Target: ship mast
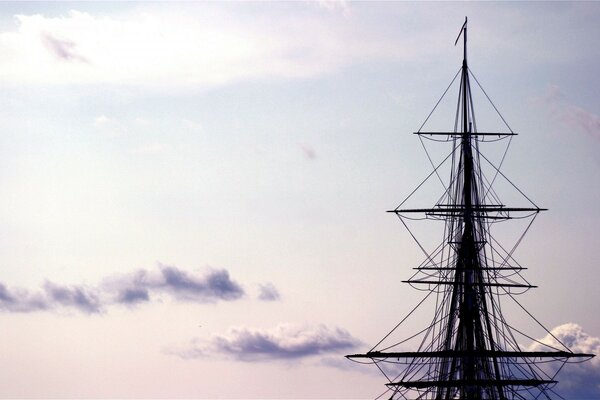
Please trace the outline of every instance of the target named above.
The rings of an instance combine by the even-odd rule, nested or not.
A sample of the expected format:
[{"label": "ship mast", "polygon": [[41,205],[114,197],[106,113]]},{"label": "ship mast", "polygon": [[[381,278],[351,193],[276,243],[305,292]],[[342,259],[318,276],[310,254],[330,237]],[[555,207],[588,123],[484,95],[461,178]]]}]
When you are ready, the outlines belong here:
[{"label": "ship mast", "polygon": [[[453,158],[450,183],[441,201],[432,208],[407,209],[401,208],[404,203],[389,212],[395,213],[404,223],[403,217],[410,214],[424,214],[425,218],[444,220],[446,225],[444,242],[439,250],[430,256],[407,283],[425,285],[438,296],[434,320],[426,330],[418,351],[390,351],[396,344],[375,350],[399,325],[367,353],[346,356],[352,360],[369,359],[387,376],[391,399],[406,399],[410,398],[444,400],[455,399],[476,400],[491,399],[496,400],[549,398],[556,381],[554,375],[548,374],[536,363],[556,360],[566,362],[570,359],[592,358],[593,354],[575,354],[567,348],[549,348],[543,351],[523,351],[512,333],[513,329],[506,321],[500,310],[500,295],[509,294],[512,288],[529,289],[535,287],[526,282],[520,283],[502,274],[507,271],[520,276],[521,267],[510,263],[513,254],[507,254],[501,263],[495,262],[492,253],[498,253],[489,229],[489,221],[509,220],[515,214],[537,215],[542,210],[525,196],[531,207],[507,207],[495,199],[490,205],[488,199],[492,185],[483,176],[478,142],[490,137],[506,138],[516,135],[509,127],[510,132],[477,132],[474,122],[474,111],[470,83],[471,74],[467,61],[467,18],[454,44],[462,37],[464,46],[457,109],[457,123],[460,116],[460,128],[450,132],[414,132],[420,136],[443,137],[454,145]],[[391,379],[379,364],[392,362],[403,366],[403,371]],[[419,273],[424,273],[424,277],[415,277]],[[438,255],[440,262],[433,260]]]},{"label": "ship mast", "polygon": [[[442,371],[440,376],[465,382],[476,382],[478,378],[477,374],[483,372],[489,380],[500,380],[500,371],[497,359],[493,358],[489,363],[477,353],[487,350],[494,350],[493,332],[487,310],[487,302],[484,285],[477,285],[484,282],[479,254],[482,241],[477,240],[478,232],[483,232],[482,219],[474,217],[474,206],[481,206],[477,195],[472,146],[472,124],[469,113],[470,89],[467,59],[467,20],[466,17],[457,41],[463,36],[463,59],[461,71],[461,112],[462,116],[461,157],[463,168],[463,188],[461,196],[464,209],[462,237],[458,245],[455,281],[455,290],[451,305],[450,315],[455,316],[454,310],[458,307],[458,334],[454,346],[455,352],[465,354],[460,360],[461,369],[457,365],[458,359],[450,362],[450,372]],[[460,388],[461,398],[471,400],[484,398],[480,388],[466,384]],[[454,320],[450,318],[448,324],[446,341],[447,349],[451,348]],[[499,385],[494,389],[499,399],[505,400],[504,389]],[[447,387],[445,397],[441,391],[437,398],[450,398],[451,390]]]}]

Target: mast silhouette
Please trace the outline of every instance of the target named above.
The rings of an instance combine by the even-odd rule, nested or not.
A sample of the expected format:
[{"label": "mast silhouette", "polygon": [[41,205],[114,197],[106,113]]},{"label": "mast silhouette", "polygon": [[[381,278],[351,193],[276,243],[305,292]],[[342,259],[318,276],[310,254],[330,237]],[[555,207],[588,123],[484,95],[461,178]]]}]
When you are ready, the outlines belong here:
[{"label": "mast silhouette", "polygon": [[[507,207],[500,202],[493,189],[493,181],[486,180],[482,171],[481,158],[487,159],[479,151],[479,143],[491,138],[504,139],[516,135],[507,125],[509,132],[476,132],[470,80],[471,73],[467,61],[467,18],[454,44],[462,37],[464,49],[454,132],[414,132],[422,137],[440,137],[453,144],[450,184],[441,199],[433,208],[411,209],[400,208],[404,203],[389,212],[396,214],[407,228],[403,218],[411,214],[424,214],[426,218],[445,220],[445,240],[423,263],[412,278],[404,282],[414,285],[427,285],[430,295],[436,294],[436,310],[432,324],[420,332],[423,337],[417,351],[391,351],[398,343],[376,350],[398,326],[367,353],[345,356],[356,361],[368,359],[375,363],[388,379],[386,394],[390,394],[392,399],[464,399],[468,400],[495,399],[501,400],[550,398],[556,383],[556,373],[549,372],[542,363],[555,360],[564,363],[571,359],[592,358],[593,354],[575,354],[567,348],[546,347],[541,351],[523,351],[513,334],[515,330],[503,317],[500,306],[500,295],[507,295],[514,299],[511,290],[534,288],[524,278],[520,281],[510,278],[524,269],[512,258],[512,253],[502,254],[501,261],[495,260],[503,249],[490,234],[491,223],[511,219],[516,214],[525,214],[533,219],[542,209],[528,199],[532,207]],[[391,363],[400,365],[400,372],[391,373],[384,368]],[[496,175],[504,176],[496,166]]]}]

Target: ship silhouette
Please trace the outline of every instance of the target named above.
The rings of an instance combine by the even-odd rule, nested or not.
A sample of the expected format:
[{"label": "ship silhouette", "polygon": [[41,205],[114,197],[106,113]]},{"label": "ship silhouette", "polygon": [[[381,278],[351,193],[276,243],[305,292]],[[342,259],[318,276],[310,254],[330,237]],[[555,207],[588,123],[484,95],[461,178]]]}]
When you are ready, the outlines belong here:
[{"label": "ship silhouette", "polygon": [[[497,166],[481,151],[489,142],[510,143],[516,135],[476,79],[467,62],[467,18],[454,45],[462,38],[464,48],[462,65],[449,86],[416,134],[421,141],[431,140],[448,145],[451,151],[437,166],[428,155],[434,170],[399,206],[389,212],[397,215],[425,255],[425,259],[406,283],[425,292],[425,296],[409,314],[366,353],[345,356],[354,361],[373,364],[385,375],[387,388],[379,397],[394,399],[492,399],[497,400],[562,398],[557,392],[557,375],[566,363],[586,361],[595,355],[574,353],[540,323],[515,297],[534,287],[522,275],[523,267],[513,258],[513,253],[538,214],[546,209],[539,207],[500,170],[506,151]],[[423,131],[427,121],[455,82],[459,84],[454,127],[445,131]],[[481,132],[477,130],[471,80],[475,81],[504,125],[505,130]],[[502,311],[502,306],[510,301],[523,311],[554,340],[550,343],[539,341],[511,324]],[[408,225],[414,219],[435,220],[443,222],[443,241],[431,251],[426,250]],[[419,331],[400,338],[396,338],[406,320],[428,300],[435,304],[431,323]],[[432,207],[422,208],[406,207],[407,202],[427,181],[439,179],[444,189]],[[492,234],[497,224],[515,220],[526,221],[523,233],[512,247],[504,247]],[[510,206],[503,203],[495,188],[500,180],[512,189],[523,203]],[[442,179],[442,169],[449,167],[449,180]],[[523,346],[522,339],[535,345]],[[408,344],[415,344],[415,348],[407,349]]]}]

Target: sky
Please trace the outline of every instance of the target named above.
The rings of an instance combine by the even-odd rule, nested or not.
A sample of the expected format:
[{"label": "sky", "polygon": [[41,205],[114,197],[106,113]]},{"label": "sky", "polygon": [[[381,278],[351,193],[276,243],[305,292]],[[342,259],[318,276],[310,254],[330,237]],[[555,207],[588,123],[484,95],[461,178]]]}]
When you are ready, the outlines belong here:
[{"label": "sky", "polygon": [[[414,134],[460,67],[463,49],[453,44],[466,15],[469,19],[469,66],[517,135],[501,169],[539,205],[550,210],[539,216],[515,256],[526,269],[524,276],[539,288],[522,295],[519,302],[575,351],[600,352],[598,241],[600,182],[600,75],[600,2],[518,2],[452,3],[308,1],[304,2],[114,2],[0,2],[0,355],[0,398],[373,398],[385,389],[383,378],[368,366],[355,366],[342,356],[368,350],[424,296],[403,283],[424,257],[402,225],[389,213],[432,169]],[[570,399],[600,398],[600,359],[564,368],[558,392]],[[540,340],[546,336],[528,316],[507,304],[505,317]],[[499,121],[481,96],[480,130],[495,129]],[[451,130],[455,111],[443,105],[430,124]],[[435,223],[423,234],[441,239],[443,233]],[[431,317],[426,312],[409,327],[425,327]]]}]

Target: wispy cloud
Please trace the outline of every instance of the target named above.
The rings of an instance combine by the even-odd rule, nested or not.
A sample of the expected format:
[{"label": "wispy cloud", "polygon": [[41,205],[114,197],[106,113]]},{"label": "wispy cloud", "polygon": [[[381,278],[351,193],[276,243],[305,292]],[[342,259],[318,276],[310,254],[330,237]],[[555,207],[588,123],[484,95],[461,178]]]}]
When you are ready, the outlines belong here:
[{"label": "wispy cloud", "polygon": [[299,144],[300,148],[306,160],[314,160],[317,158],[317,154],[314,148],[311,146],[307,144]]},{"label": "wispy cloud", "polygon": [[245,296],[245,292],[241,285],[232,279],[226,269],[211,269],[202,274],[194,273],[171,266],[160,265],[156,270],[141,269],[128,274],[116,275],[105,278],[100,286],[92,287],[81,285],[62,285],[47,281],[38,289],[33,291],[25,288],[8,288],[0,282],[0,311],[25,313],[39,311],[56,311],[62,309],[74,309],[86,314],[102,313],[110,305],[118,305],[133,306],[149,302],[155,297],[166,295],[179,302],[214,303],[220,301],[235,301]]},{"label": "wispy cloud", "polygon": [[[595,399],[600,398],[600,358],[597,356],[591,360],[581,363],[575,363],[566,365],[560,372],[556,379],[560,382],[555,390],[565,398],[572,399]],[[574,352],[600,355],[600,338],[592,336],[585,332],[581,326],[573,323],[568,323],[556,327],[551,330],[552,335],[548,335],[538,341],[556,348],[563,347],[555,338],[555,337]],[[533,351],[538,350],[548,350],[544,346],[538,343],[535,343],[528,348]]]},{"label": "wispy cloud", "polygon": [[277,301],[281,299],[281,296],[278,290],[271,282],[268,282],[263,284],[259,284],[259,292],[258,299],[262,301]]},{"label": "wispy cloud", "polygon": [[77,53],[75,49],[77,45],[72,41],[66,40],[62,40],[55,37],[48,33],[41,34],[41,37],[43,42],[47,49],[56,57],[61,60],[66,61],[74,61],[86,63],[88,62],[86,58]]},{"label": "wispy cloud", "polygon": [[533,103],[544,107],[549,114],[560,122],[566,127],[580,131],[596,138],[600,139],[600,116],[597,114],[584,109],[569,102],[566,96],[557,85],[549,85],[543,95],[531,99]]},{"label": "wispy cloud", "polygon": [[282,324],[272,329],[230,328],[226,334],[213,336],[209,341],[192,340],[187,346],[177,349],[172,349],[167,352],[185,359],[214,356],[219,355],[246,362],[259,361],[300,359],[313,356],[346,351],[357,346],[362,343],[344,329],[338,328],[331,329],[324,325],[311,326],[288,324]]},{"label": "wispy cloud", "polygon": [[194,338],[186,344],[182,346],[172,346],[163,348],[163,352],[164,354],[176,356],[185,360],[189,360],[201,358],[208,357],[206,351],[202,342],[198,338]]}]

